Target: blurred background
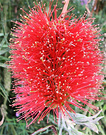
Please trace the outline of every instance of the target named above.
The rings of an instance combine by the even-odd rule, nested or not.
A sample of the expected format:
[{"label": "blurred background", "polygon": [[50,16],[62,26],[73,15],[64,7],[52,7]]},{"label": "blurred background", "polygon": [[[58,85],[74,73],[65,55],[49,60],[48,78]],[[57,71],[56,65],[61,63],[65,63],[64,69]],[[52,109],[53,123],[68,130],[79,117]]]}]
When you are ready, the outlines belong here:
[{"label": "blurred background", "polygon": [[[39,129],[48,125],[53,124],[56,128],[58,131],[58,126],[54,123],[53,119],[53,115],[51,113],[50,116],[49,123],[47,123],[47,118],[44,119],[40,124],[36,123],[31,125],[28,130],[26,126],[25,120],[20,120],[22,121],[17,122],[17,117],[20,116],[16,113],[15,108],[12,108],[11,106],[13,99],[16,95],[11,91],[12,87],[13,77],[11,80],[11,75],[7,68],[8,62],[10,60],[9,47],[9,40],[11,37],[11,28],[13,28],[14,24],[12,21],[20,20],[21,19],[20,14],[24,14],[20,8],[22,8],[28,13],[29,11],[29,7],[33,8],[32,7],[34,6],[33,2],[37,3],[36,2],[35,0],[0,0],[0,135],[30,135],[35,131]],[[102,37],[101,35],[102,40],[100,46],[100,48],[105,54],[106,50],[106,0],[91,0],[89,4],[87,6],[87,0],[70,0],[68,8],[72,7],[76,8],[74,10],[67,14],[69,14],[74,13],[76,17],[82,16],[85,12],[86,11],[90,10],[90,12],[89,16],[94,17],[95,19],[94,24],[99,24],[101,31]],[[106,105],[105,103],[102,99],[101,101],[97,101],[93,104],[97,106],[101,109],[103,110],[101,114],[102,117],[104,115],[103,119],[99,121],[98,127],[100,131],[99,135],[105,135],[106,133],[106,116],[105,118],[106,109]],[[87,135],[95,135],[97,134],[93,132],[87,128],[77,126],[76,128],[77,128],[84,131],[83,132]],[[53,129],[50,128],[45,131],[38,134],[40,135],[42,134],[45,135],[52,135],[54,134]],[[75,111],[83,113],[89,116],[91,115],[91,114],[87,112],[83,112],[77,108],[75,106]],[[63,7],[62,0],[58,0],[58,9]],[[49,4],[49,0],[42,0],[46,5],[47,9],[48,9]],[[106,63],[104,63],[103,68],[104,66],[103,70],[106,74]],[[106,87],[106,77],[103,82],[103,86]],[[62,10],[63,9],[58,10],[58,16],[59,16]],[[54,0],[52,7],[52,9],[54,4],[55,4],[57,0]],[[63,130],[63,135],[67,135],[68,134],[64,131]],[[90,108],[89,110],[93,115],[94,113]],[[40,0],[38,0],[39,3]]]}]

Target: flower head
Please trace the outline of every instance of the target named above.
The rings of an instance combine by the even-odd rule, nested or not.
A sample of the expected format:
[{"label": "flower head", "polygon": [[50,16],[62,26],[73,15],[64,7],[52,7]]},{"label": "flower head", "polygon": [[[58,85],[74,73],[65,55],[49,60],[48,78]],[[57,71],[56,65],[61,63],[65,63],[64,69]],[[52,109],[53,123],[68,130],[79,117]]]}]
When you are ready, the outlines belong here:
[{"label": "flower head", "polygon": [[22,22],[16,22],[17,26],[14,30],[13,35],[14,33],[15,38],[13,38],[10,47],[12,48],[11,52],[11,56],[10,67],[13,72],[13,77],[16,79],[15,82],[16,87],[14,89],[15,94],[17,95],[13,106],[17,106],[18,110],[18,114],[22,113],[22,115],[19,119],[24,118],[28,121],[32,118],[32,123],[39,119],[38,121],[42,120],[52,109],[54,113],[58,118],[58,112],[61,110],[65,115],[65,112],[70,111],[75,112],[70,106],[71,105],[78,107],[84,110],[83,104],[93,107],[89,102],[89,100],[96,100],[97,98],[98,91],[101,87],[101,82],[104,76],[100,75],[101,69],[100,63],[101,65],[102,56],[98,47],[98,42],[100,41],[98,31],[96,27],[92,25],[92,19],[86,19],[83,17],[79,19],[71,19],[71,16],[67,19],[59,17],[56,17],[56,9],[54,9],[55,17],[54,17],[50,9],[48,13],[38,6],[30,10],[32,11],[24,16]]}]

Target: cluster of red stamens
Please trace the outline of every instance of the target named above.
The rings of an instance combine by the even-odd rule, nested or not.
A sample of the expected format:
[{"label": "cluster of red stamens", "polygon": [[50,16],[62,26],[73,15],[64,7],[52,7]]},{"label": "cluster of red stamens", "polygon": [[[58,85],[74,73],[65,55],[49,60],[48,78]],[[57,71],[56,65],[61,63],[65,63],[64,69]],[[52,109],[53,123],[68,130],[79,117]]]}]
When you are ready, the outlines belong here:
[{"label": "cluster of red stamens", "polygon": [[16,22],[17,26],[14,30],[13,34],[16,38],[11,39],[13,43],[9,46],[12,48],[11,52],[11,56],[10,67],[13,72],[13,77],[18,80],[15,83],[16,87],[13,89],[17,96],[15,102],[12,106],[17,106],[19,109],[18,113],[22,113],[23,114],[21,118],[25,118],[28,122],[32,117],[33,119],[31,123],[35,121],[39,118],[39,121],[43,119],[52,109],[57,116],[60,109],[64,114],[68,110],[75,112],[69,105],[73,105],[78,107],[84,110],[82,107],[82,103],[92,107],[88,102],[90,100],[96,100],[96,98],[98,91],[101,87],[102,75],[100,75],[101,69],[100,65],[102,58],[100,51],[98,48],[98,44],[99,38],[98,29],[92,25],[92,19],[86,19],[83,17],[79,19],[71,19],[71,16],[69,19],[61,18],[57,18],[53,19],[52,12],[50,17],[45,11],[44,13],[39,6],[30,10],[32,11],[27,16],[23,16],[23,22]]}]

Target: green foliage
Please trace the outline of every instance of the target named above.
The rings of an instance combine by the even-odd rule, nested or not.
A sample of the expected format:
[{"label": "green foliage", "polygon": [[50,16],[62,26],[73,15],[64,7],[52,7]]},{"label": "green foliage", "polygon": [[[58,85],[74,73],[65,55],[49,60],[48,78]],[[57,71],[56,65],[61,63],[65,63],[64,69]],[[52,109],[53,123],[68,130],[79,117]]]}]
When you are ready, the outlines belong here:
[{"label": "green foliage", "polygon": [[[10,52],[9,45],[9,39],[11,38],[10,31],[11,33],[11,29],[14,25],[14,23],[10,21],[12,20],[13,21],[20,20],[20,14],[23,14],[22,10],[19,9],[22,8],[27,12],[29,11],[29,7],[33,8],[34,4],[33,2],[38,3],[34,0],[0,0],[0,100],[0,104],[1,108],[3,104],[3,106],[5,111],[2,115],[2,111],[0,110],[1,111],[0,116],[0,123],[3,116],[4,118],[3,124],[0,127],[0,135],[28,135],[33,133],[37,130],[48,125],[47,122],[46,117],[40,124],[36,123],[31,125],[29,129],[26,128],[25,120],[20,120],[22,121],[17,122],[16,114],[12,107],[10,106],[12,103],[12,99],[15,95],[9,90],[12,88],[11,81],[11,76],[9,71],[7,70],[8,62],[5,62],[10,60],[9,55],[9,50]],[[95,24],[100,24],[101,32],[102,34],[106,33],[106,8],[104,5],[104,8],[97,14],[95,14],[94,12],[93,17],[95,17]],[[82,17],[86,9],[84,4],[83,7],[80,3],[80,0],[70,0],[70,2],[68,8],[72,7],[75,8],[75,9],[68,13],[69,16],[72,12],[73,13],[78,17],[81,15]],[[103,118],[98,125],[99,131],[100,129],[100,134],[98,135],[105,135],[105,131],[106,118]],[[96,102],[93,104],[99,107],[99,108],[103,110],[101,116],[104,115],[105,115],[106,105],[103,100],[98,102]],[[83,129],[86,135],[95,135],[97,134],[93,132],[87,128],[79,127],[76,126],[76,128],[80,129],[80,132]],[[46,131],[39,133],[39,135],[44,134],[50,135],[54,134],[51,128],[48,128]],[[62,0],[58,0],[57,8],[58,7],[59,8],[58,15],[59,16],[62,10],[61,8],[63,7]],[[49,125],[51,124],[56,126],[57,131],[58,130],[57,125],[54,123],[53,116],[51,113],[49,120]],[[42,0],[44,4],[45,2],[46,4],[46,8],[48,9],[49,4],[49,0]],[[83,113],[88,115],[89,117],[91,114],[87,112],[83,112]],[[73,108],[78,112],[82,111],[77,108]],[[92,4],[89,4],[90,10],[92,9]],[[56,4],[56,0],[53,3],[52,7],[53,9],[53,5]],[[63,135],[66,135],[66,133],[67,132],[63,131]],[[95,113],[91,110],[90,111],[91,113]],[[38,0],[39,3],[40,0]]]}]

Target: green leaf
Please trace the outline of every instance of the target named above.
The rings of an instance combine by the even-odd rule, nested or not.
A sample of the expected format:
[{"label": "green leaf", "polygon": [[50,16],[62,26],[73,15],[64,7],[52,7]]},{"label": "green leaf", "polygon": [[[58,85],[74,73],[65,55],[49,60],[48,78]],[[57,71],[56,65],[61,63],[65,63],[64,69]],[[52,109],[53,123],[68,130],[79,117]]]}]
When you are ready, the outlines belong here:
[{"label": "green leaf", "polygon": [[[0,84],[0,89],[5,96],[6,97],[8,97],[7,92],[1,83]],[[8,100],[9,100],[9,99],[8,98]]]},{"label": "green leaf", "polygon": [[99,120],[103,118],[103,116],[98,117],[98,116],[102,111],[101,109],[98,113],[92,116],[88,117],[82,114],[76,113],[77,114],[71,113],[68,111],[68,112],[75,123],[77,124],[86,126],[92,130],[97,133],[99,132],[97,127],[96,124]]},{"label": "green leaf", "polygon": [[9,60],[11,59],[3,56],[0,56],[0,60],[10,61]]},{"label": "green leaf", "polygon": [[88,122],[83,125],[85,125],[90,129],[97,133],[99,132],[97,127],[94,123],[90,122]]},{"label": "green leaf", "polygon": [[4,36],[4,34],[2,33],[0,33],[0,36]]},{"label": "green leaf", "polygon": [[8,53],[10,49],[8,48],[6,49],[0,50],[0,55],[2,55],[6,53],[7,51]]},{"label": "green leaf", "polygon": [[103,110],[106,110],[106,103],[103,107]]},{"label": "green leaf", "polygon": [[[48,126],[47,126],[38,130],[31,134],[32,135],[37,135],[37,134],[46,130],[49,128],[54,127],[55,129],[55,130],[57,129],[53,126],[55,125],[50,125]],[[57,135],[56,132],[55,135]]]},{"label": "green leaf", "polygon": [[0,67],[7,68],[8,65],[4,63],[1,63],[0,61]]}]

